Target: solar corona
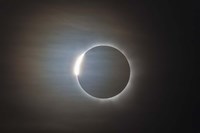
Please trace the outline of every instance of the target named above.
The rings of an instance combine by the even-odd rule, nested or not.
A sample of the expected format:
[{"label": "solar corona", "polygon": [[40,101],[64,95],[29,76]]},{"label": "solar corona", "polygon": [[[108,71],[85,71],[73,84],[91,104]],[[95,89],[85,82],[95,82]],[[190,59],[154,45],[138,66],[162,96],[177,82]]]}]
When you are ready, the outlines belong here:
[{"label": "solar corona", "polygon": [[110,45],[106,45],[102,44],[103,45],[97,45],[90,48],[84,52],[80,54],[76,60],[74,67],[74,73],[77,79],[77,81],[81,89],[90,97],[97,99],[103,100],[107,100],[115,98],[116,96],[120,96],[120,94],[124,91],[127,86],[128,83],[131,76],[131,69],[130,64],[127,58],[124,53],[123,53],[119,50],[120,49]]}]

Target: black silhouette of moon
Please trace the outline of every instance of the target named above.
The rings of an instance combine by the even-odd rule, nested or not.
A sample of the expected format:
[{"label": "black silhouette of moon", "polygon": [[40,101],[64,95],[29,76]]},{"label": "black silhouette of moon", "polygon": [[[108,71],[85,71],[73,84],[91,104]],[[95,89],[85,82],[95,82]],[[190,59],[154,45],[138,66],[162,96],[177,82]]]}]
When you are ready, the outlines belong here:
[{"label": "black silhouette of moon", "polygon": [[110,98],[115,96],[121,93],[125,88],[128,83],[130,76],[130,67],[127,59],[125,55],[117,49],[113,47],[109,46],[97,46],[90,49],[84,53],[85,54],[80,57],[82,57],[81,62],[79,61],[80,72],[77,76],[78,81],[83,90],[90,95],[97,98]]}]

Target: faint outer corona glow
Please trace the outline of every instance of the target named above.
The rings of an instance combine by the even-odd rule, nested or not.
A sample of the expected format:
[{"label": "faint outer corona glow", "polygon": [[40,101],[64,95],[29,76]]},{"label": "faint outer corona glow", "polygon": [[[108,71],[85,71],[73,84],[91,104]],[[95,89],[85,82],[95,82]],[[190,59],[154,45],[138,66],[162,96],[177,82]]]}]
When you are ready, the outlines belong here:
[{"label": "faint outer corona glow", "polygon": [[[85,95],[93,99],[93,100],[97,100],[101,102],[108,101],[112,100],[113,101],[117,100],[119,97],[119,96],[123,94],[125,95],[127,95],[123,93],[128,93],[126,92],[130,89],[130,85],[131,87],[132,85],[131,81],[133,80],[133,74],[132,63],[127,56],[123,50],[119,48],[114,45],[110,44],[96,44],[90,47],[79,56],[78,57],[76,60],[74,68],[74,73],[76,77],[76,79],[80,88],[81,88],[82,92],[84,92]],[[81,86],[78,80],[78,76],[80,75],[81,71],[81,63],[82,63],[84,58],[84,54],[91,49],[95,47],[97,47],[98,46],[109,46],[114,48],[120,51],[126,58],[130,67],[130,75],[129,80],[126,86],[123,90],[123,91],[116,95],[112,97],[108,98],[97,98],[87,93]]]},{"label": "faint outer corona glow", "polygon": [[77,58],[74,68],[74,73],[77,77],[80,73],[81,67],[81,64],[83,60],[84,54],[82,54]]}]

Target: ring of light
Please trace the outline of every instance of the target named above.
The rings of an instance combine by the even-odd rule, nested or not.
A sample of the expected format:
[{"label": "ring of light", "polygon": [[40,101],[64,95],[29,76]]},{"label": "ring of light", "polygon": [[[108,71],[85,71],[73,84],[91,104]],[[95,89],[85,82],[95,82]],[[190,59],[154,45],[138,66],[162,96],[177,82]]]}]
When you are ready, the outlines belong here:
[{"label": "ring of light", "polygon": [[[130,64],[131,64],[126,55],[127,54],[124,54],[119,48],[112,46],[114,45],[104,44],[97,44],[99,45],[95,45],[91,47],[84,52],[79,56],[77,57],[74,68],[74,73],[79,86],[84,93],[91,98],[95,99],[96,100],[113,100],[120,96],[126,89],[129,86],[130,82],[131,78],[132,80],[132,68]],[[112,97],[106,98],[98,98],[91,95],[84,90],[80,84],[78,78],[78,76],[81,72],[81,64],[84,59],[84,57],[85,53],[86,53],[91,49],[99,46],[107,46],[112,47],[116,49],[122,53],[125,57],[127,60],[130,67],[130,76],[127,84],[123,90],[118,94]]]}]

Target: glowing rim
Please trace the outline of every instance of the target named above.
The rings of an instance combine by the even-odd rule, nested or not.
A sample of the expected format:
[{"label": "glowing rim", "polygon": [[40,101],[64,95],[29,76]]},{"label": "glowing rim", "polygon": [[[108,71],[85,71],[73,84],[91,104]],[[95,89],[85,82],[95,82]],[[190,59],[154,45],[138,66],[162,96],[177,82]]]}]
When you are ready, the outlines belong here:
[{"label": "glowing rim", "polygon": [[[102,101],[106,101],[115,100],[121,95],[125,93],[128,89],[129,87],[130,89],[131,82],[129,82],[133,79],[133,75],[132,64],[125,53],[124,54],[123,50],[121,50],[118,48],[110,44],[97,44],[95,45],[94,45],[89,48],[79,56],[78,57],[75,63],[74,70],[74,75],[75,73],[76,79],[77,81],[79,86],[84,94],[86,94],[86,95],[94,100]],[[130,74],[129,79],[127,84],[122,91],[118,94],[112,97],[106,98],[98,98],[91,95],[84,90],[80,84],[78,79],[79,72],[80,74],[80,66],[83,60],[84,56],[84,54],[88,52],[89,50],[93,48],[94,48],[100,46],[106,46],[114,48],[120,51],[125,57],[126,58],[130,68]],[[79,69],[77,74],[77,72],[75,72],[78,68]],[[78,62],[78,66],[77,64]]]},{"label": "glowing rim", "polygon": [[82,61],[83,61],[84,53],[82,54],[77,58],[74,69],[74,73],[77,77],[80,73],[80,69]]}]

